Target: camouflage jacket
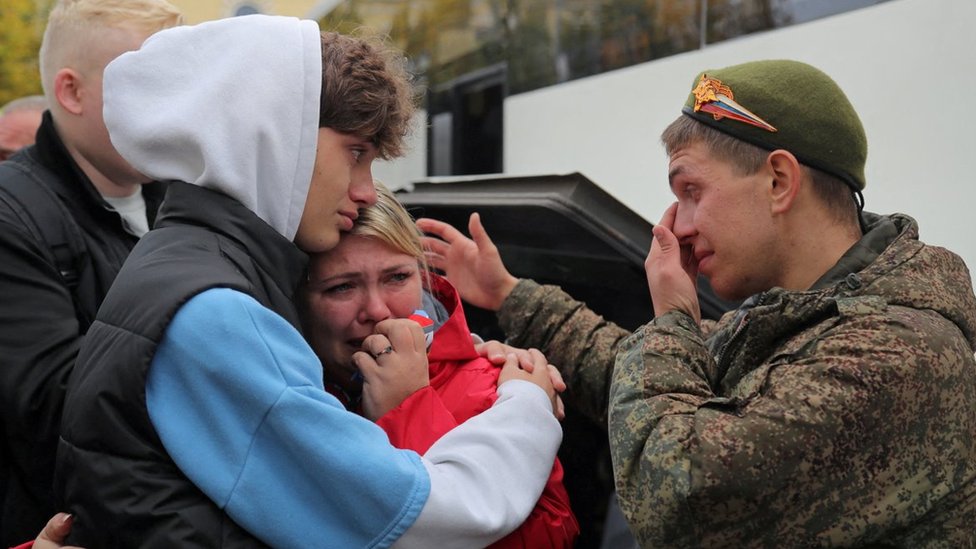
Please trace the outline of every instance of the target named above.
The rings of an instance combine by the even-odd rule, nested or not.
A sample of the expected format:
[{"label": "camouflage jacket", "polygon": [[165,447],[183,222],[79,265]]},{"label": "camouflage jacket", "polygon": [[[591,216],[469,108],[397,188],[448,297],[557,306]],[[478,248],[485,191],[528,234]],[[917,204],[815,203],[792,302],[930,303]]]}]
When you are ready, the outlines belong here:
[{"label": "camouflage jacket", "polygon": [[[646,547],[785,547],[830,546],[976,547],[976,300],[967,268],[954,253],[918,242],[916,222],[905,216],[871,217],[869,233],[809,291],[768,290],[723,317],[707,338],[689,316],[674,311],[656,319],[628,338],[553,289],[521,283],[499,314],[504,329],[525,328],[512,343],[542,348],[560,366],[593,412],[609,403],[609,433],[621,506],[638,540]],[[609,357],[619,350],[615,369]]]}]

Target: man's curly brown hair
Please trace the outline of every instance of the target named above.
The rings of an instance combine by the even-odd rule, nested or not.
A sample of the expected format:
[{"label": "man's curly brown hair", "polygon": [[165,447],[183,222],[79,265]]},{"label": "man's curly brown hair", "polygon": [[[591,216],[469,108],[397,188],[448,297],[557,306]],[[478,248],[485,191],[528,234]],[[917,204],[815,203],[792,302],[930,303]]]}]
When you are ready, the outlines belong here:
[{"label": "man's curly brown hair", "polygon": [[403,56],[378,37],[359,32],[355,36],[322,31],[322,53],[323,69],[319,127],[328,127],[338,132],[359,136],[368,140],[376,146],[380,158],[391,159],[404,155],[404,140],[410,129],[410,123],[416,107],[417,94]]}]

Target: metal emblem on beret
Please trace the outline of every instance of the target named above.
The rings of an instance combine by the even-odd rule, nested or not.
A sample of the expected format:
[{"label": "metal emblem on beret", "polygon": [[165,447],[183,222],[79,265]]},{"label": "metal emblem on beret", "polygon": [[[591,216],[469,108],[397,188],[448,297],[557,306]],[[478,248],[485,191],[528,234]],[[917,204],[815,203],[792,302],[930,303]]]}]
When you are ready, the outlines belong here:
[{"label": "metal emblem on beret", "polygon": [[723,118],[728,118],[759,127],[771,132],[776,132],[777,129],[747,109],[735,102],[732,90],[718,79],[711,78],[704,73],[692,92],[695,98],[694,112],[702,111],[712,114],[715,120],[719,120]]}]

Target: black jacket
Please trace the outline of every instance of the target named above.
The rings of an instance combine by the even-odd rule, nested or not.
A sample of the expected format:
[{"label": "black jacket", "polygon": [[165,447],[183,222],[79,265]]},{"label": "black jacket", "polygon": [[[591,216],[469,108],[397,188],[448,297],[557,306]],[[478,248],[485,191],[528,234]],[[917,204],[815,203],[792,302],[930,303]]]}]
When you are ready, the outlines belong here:
[{"label": "black jacket", "polygon": [[[0,546],[5,547],[34,538],[54,512],[51,483],[65,385],[78,351],[79,342],[130,250],[138,239],[125,231],[120,216],[109,207],[68,153],[57,134],[49,113],[45,113],[35,144],[12,157],[0,176],[0,186],[9,185],[12,178],[40,177],[70,212],[87,249],[75,291],[70,291],[43,246],[14,211],[0,202],[0,379],[0,500],[2,504]],[[159,183],[143,187],[151,225],[163,191]]]},{"label": "black jacket", "polygon": [[184,183],[171,183],[155,229],[142,239],[131,254],[93,323],[79,356],[66,401],[62,439],[59,448],[56,480],[63,509],[76,515],[70,544],[91,547],[250,547],[261,546],[183,475],[164,449],[149,418],[144,395],[149,366],[168,325],[180,307],[198,293],[214,287],[227,287],[246,293],[299,329],[299,321],[293,298],[308,257],[239,202],[219,193]]}]

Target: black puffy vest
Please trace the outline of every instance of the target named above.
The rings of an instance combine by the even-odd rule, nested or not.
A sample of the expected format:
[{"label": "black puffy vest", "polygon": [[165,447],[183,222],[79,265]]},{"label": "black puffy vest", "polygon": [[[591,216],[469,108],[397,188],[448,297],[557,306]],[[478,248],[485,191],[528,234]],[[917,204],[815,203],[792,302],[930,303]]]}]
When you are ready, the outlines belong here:
[{"label": "black puffy vest", "polygon": [[55,478],[62,509],[76,515],[70,543],[86,547],[259,547],[264,546],[238,526],[185,476],[166,453],[150,421],[145,401],[145,388],[149,366],[166,329],[179,307],[195,295],[213,287],[228,287],[250,295],[298,328],[298,317],[292,298],[306,263],[306,255],[240,203],[221,194],[184,183],[170,183],[155,229],[145,236],[133,250],[100,309],[83,344],[68,390]]}]

